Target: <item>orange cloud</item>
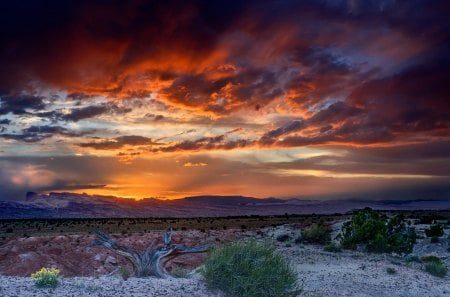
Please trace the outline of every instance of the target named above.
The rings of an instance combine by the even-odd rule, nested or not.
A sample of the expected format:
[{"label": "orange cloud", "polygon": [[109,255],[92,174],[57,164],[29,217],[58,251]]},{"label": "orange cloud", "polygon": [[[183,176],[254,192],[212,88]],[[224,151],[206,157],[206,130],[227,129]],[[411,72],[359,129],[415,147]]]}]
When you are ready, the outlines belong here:
[{"label": "orange cloud", "polygon": [[206,163],[200,162],[196,163],[188,162],[186,163],[182,166],[187,167],[203,167],[209,165]]}]

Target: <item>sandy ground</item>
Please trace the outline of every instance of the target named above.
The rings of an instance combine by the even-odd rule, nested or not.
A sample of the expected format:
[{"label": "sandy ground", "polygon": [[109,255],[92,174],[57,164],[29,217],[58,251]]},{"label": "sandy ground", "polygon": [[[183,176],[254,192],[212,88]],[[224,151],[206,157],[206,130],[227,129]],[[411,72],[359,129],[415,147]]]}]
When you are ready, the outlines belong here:
[{"label": "sandy ground", "polygon": [[[439,297],[450,296],[450,275],[443,278],[435,277],[425,272],[421,263],[412,262],[408,264],[404,259],[391,255],[377,255],[354,251],[346,251],[339,253],[332,253],[323,251],[323,247],[316,245],[300,245],[293,243],[293,239],[300,232],[297,226],[281,226],[265,230],[265,238],[275,238],[280,234],[291,234],[292,241],[288,242],[275,242],[280,253],[288,258],[298,273],[299,280],[303,285],[304,291],[301,296],[315,297],[324,296],[352,296],[359,297],[368,296],[381,297],[385,296],[394,297]],[[106,277],[69,277],[63,278],[60,284],[55,290],[37,289],[30,277],[0,276],[0,296],[4,297],[21,296],[102,296],[106,297],[121,296],[133,297],[146,296],[211,296],[225,296],[221,293],[208,290],[200,276],[196,275],[190,278],[157,279],[153,278],[142,279],[132,278],[124,281],[117,275]],[[430,244],[428,238],[419,240],[414,249],[413,255],[420,256],[432,254],[440,256],[450,268],[450,261],[447,238],[443,238],[438,244]],[[389,267],[395,268],[396,273],[392,275],[385,270]],[[252,235],[250,230],[245,237]]]},{"label": "sandy ground", "polygon": [[[450,296],[450,280],[448,276],[443,279],[432,276],[419,268],[403,263],[397,264],[396,260],[391,260],[381,256],[370,256],[362,254],[345,252],[337,254],[324,252],[316,247],[306,246],[299,250],[291,249],[286,252],[292,260],[299,275],[299,279],[303,281],[305,291],[315,296],[376,296],[380,297],[385,296],[419,297],[426,296]],[[398,271],[393,275],[388,274],[386,270],[389,266]]]},{"label": "sandy ground", "polygon": [[[405,259],[396,255],[376,254],[354,251],[344,251],[339,253],[325,252],[321,246],[315,245],[293,245],[287,248],[285,244],[277,243],[279,251],[288,258],[294,266],[304,287],[304,296],[347,296],[364,297],[368,296],[379,297],[387,296],[392,297],[450,297],[450,275],[443,278],[433,276],[424,271],[423,264],[415,262],[408,263]],[[436,255],[443,259],[447,266],[450,267],[450,254],[447,250],[448,246],[447,234],[436,244],[431,244],[428,238],[419,239],[411,255],[420,257],[426,255]],[[294,236],[297,232],[284,225],[285,232]],[[418,234],[422,235],[426,226],[416,226]],[[387,267],[395,268],[396,273],[392,275],[387,273]],[[335,224],[334,229],[340,229],[340,224]]]},{"label": "sandy ground", "polygon": [[194,297],[215,296],[221,296],[208,291],[204,283],[196,279],[184,279],[180,278],[162,279],[151,278],[143,279],[133,277],[125,281],[117,277],[101,277],[97,279],[92,277],[84,277],[64,278],[56,289],[39,289],[35,287],[32,278],[16,277],[0,277],[0,296],[5,297],[23,296],[32,297],[42,297],[46,296],[59,297],[68,297],[70,296],[79,297],[83,296],[102,297],[125,296],[130,297],[164,297],[168,296],[175,297],[185,297],[190,296]]}]

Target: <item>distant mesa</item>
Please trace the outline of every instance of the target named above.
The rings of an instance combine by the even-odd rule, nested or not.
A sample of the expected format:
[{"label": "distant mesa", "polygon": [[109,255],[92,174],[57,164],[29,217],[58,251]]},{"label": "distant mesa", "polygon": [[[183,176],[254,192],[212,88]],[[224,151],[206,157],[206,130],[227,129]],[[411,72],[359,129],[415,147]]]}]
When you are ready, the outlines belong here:
[{"label": "distant mesa", "polygon": [[226,196],[211,195],[207,196],[192,196],[184,198],[185,201],[192,202],[213,203],[218,204],[229,204],[246,205],[250,204],[269,203],[286,203],[287,200],[278,199],[274,198],[258,198],[242,196]]},{"label": "distant mesa", "polygon": [[26,200],[29,200],[37,198],[39,195],[38,193],[34,192],[27,192],[26,195]]},{"label": "distant mesa", "polygon": [[163,217],[167,218],[200,217],[215,217],[259,215],[263,216],[272,215],[298,214],[303,215],[314,214],[323,214],[346,213],[355,209],[367,207],[383,210],[450,210],[450,199],[434,200],[429,199],[413,200],[406,200],[402,203],[380,200],[345,199],[341,200],[319,200],[264,198],[260,198],[241,196],[218,196],[212,195],[194,196],[173,200],[166,200],[154,198],[147,198],[139,200],[121,198],[117,197],[81,194],[67,192],[42,194],[29,191],[23,201],[0,200],[0,219],[26,219],[49,218],[136,218]]}]

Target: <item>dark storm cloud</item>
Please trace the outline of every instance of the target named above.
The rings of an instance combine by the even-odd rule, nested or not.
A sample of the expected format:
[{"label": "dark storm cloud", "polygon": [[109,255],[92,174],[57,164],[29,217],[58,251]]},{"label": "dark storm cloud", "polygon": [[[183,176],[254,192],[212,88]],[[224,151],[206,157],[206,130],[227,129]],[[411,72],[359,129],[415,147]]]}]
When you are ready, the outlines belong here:
[{"label": "dark storm cloud", "polygon": [[[267,131],[261,131],[259,145],[296,146],[330,143],[373,144],[399,140],[412,136],[449,137],[449,68],[450,6],[447,1],[403,1],[381,1],[166,1],[162,2],[130,1],[125,2],[83,1],[70,2],[48,1],[2,2],[0,6],[2,25],[0,29],[0,89],[18,93],[40,84],[58,88],[68,93],[67,99],[86,102],[97,94],[112,99],[143,100],[155,93],[164,104],[187,108],[195,112],[222,117],[243,109],[261,112],[277,99],[283,99],[291,108],[300,110],[304,121],[288,123]],[[125,107],[93,104],[75,108],[67,114],[46,110],[42,97],[14,96],[1,96],[0,114],[26,114],[30,112],[53,121],[78,121],[106,114],[122,114],[131,111]],[[220,145],[211,137],[168,146],[167,151],[182,148],[239,148],[251,144],[250,140],[228,142],[221,140]],[[154,121],[169,122],[169,117],[154,116]],[[106,140],[105,146],[117,146],[117,140]]]},{"label": "dark storm cloud", "polygon": [[308,123],[314,125],[318,124],[320,125],[330,123],[338,123],[349,118],[364,114],[364,110],[347,104],[343,102],[337,102],[332,104],[326,108],[321,110],[316,113],[310,118],[308,119]]},{"label": "dark storm cloud", "polygon": [[[167,52],[183,48],[183,54],[189,57],[206,55],[215,46],[219,33],[224,31],[234,16],[241,11],[240,5],[227,2],[188,2],[170,1],[162,2],[136,1],[107,3],[102,1],[81,1],[66,3],[58,1],[29,1],[20,3],[2,2],[0,9],[2,23],[0,40],[2,45],[0,60],[3,66],[0,77],[0,85],[14,87],[30,78],[37,78],[44,81],[59,84],[76,86],[81,80],[96,81],[105,74],[102,86],[96,85],[97,89],[114,91],[120,86],[110,87],[107,83],[120,81],[124,79],[119,72],[125,67],[152,57],[159,59]],[[123,45],[127,46],[125,50],[116,51]],[[73,93],[86,93],[80,90],[73,90]]]},{"label": "dark storm cloud", "polygon": [[[366,116],[364,110],[349,105],[343,102],[336,102],[323,109],[322,109],[306,120],[302,119],[298,120],[294,120],[287,124],[267,132],[261,137],[261,142],[267,144],[271,144],[276,141],[280,137],[289,134],[301,131],[306,128],[310,127],[321,126],[320,132],[323,133],[327,132],[333,128],[329,123],[339,124],[345,121],[345,124],[339,128],[339,134],[343,134],[347,132],[350,125],[354,123],[353,119],[360,120]],[[359,125],[353,125],[359,127],[359,129],[368,128],[362,126],[371,126],[369,125],[361,125],[361,121],[357,121]]]},{"label": "dark storm cloud", "polygon": [[[431,5],[425,1],[398,2],[394,1],[338,1],[334,2],[300,1],[200,1],[186,2],[172,1],[158,2],[132,1],[122,2],[80,1],[64,3],[57,1],[31,1],[18,3],[3,2],[0,10],[2,22],[0,61],[3,66],[0,73],[0,87],[18,88],[33,79],[68,90],[74,99],[84,99],[96,93],[125,97],[148,97],[151,91],[137,82],[144,77],[174,82],[163,90],[171,101],[221,115],[240,108],[260,109],[275,98],[287,94],[291,101],[302,106],[315,103],[329,96],[345,95],[370,72],[360,70],[366,62],[356,62],[351,53],[345,53],[346,49],[354,49],[359,54],[371,56],[371,49],[381,55],[390,55],[389,48],[382,43],[388,38],[405,37],[401,47],[393,49],[395,55],[407,57],[408,61],[444,54],[443,44],[448,36],[448,4],[444,1],[436,1]],[[418,45],[425,47],[418,55],[411,54]],[[216,94],[224,100],[212,98]]]},{"label": "dark storm cloud", "polygon": [[252,69],[250,68],[238,74],[231,73],[224,78],[218,79],[208,78],[205,74],[195,75],[187,75],[181,76],[174,80],[171,86],[162,90],[162,93],[166,95],[171,101],[188,106],[195,107],[218,114],[227,114],[238,109],[245,107],[250,107],[258,109],[280,96],[283,95],[283,90],[279,87],[282,82],[277,79],[277,72],[263,69]]},{"label": "dark storm cloud", "polygon": [[[36,157],[0,157],[0,186],[1,190],[0,200],[20,200],[24,199],[27,192],[31,191],[35,192],[50,191],[68,191],[84,189],[94,189],[103,188],[105,180],[100,177],[100,174],[88,164],[94,160],[89,158],[85,160],[74,157],[62,157],[50,158],[46,157],[42,158]],[[70,170],[72,168],[84,169],[77,172],[83,172],[78,176],[74,175]],[[99,183],[92,183],[92,179]],[[93,177],[98,174],[97,178]],[[94,175],[90,174],[94,171]]]},{"label": "dark storm cloud", "polygon": [[160,144],[155,142],[150,138],[141,136],[131,135],[126,136],[122,136],[111,139],[104,140],[93,142],[88,142],[79,144],[80,147],[93,148],[99,150],[105,150],[120,149],[126,145],[137,146],[141,146],[156,145]]},{"label": "dark storm cloud", "polygon": [[103,104],[99,105],[93,105],[80,108],[75,108],[70,111],[70,113],[61,116],[62,121],[63,120],[76,122],[81,120],[95,117],[104,114],[123,114],[131,112],[132,108],[120,107],[114,104]]},{"label": "dark storm cloud", "polygon": [[3,125],[9,125],[11,122],[11,120],[7,119],[2,119],[1,121],[0,119],[0,124]]},{"label": "dark storm cloud", "polygon": [[263,144],[271,144],[276,141],[278,137],[282,136],[289,133],[299,131],[305,128],[306,126],[305,121],[301,120],[296,120],[288,124],[288,125],[271,130],[266,133],[261,137],[260,142]]},{"label": "dark storm cloud", "polygon": [[328,172],[350,174],[359,174],[416,175],[442,177],[450,177],[450,153],[445,149],[450,143],[449,141],[423,144],[414,144],[391,147],[375,147],[341,148],[341,155],[323,155],[315,157],[297,159],[289,162],[268,163],[265,165],[272,169],[294,169],[317,170],[323,170]]},{"label": "dark storm cloud", "polygon": [[94,96],[85,93],[79,92],[75,92],[67,95],[67,98],[78,101],[81,100],[85,99],[89,99],[93,97]]},{"label": "dark storm cloud", "polygon": [[449,99],[450,89],[450,61],[446,60],[440,60],[438,57],[426,64],[415,65],[407,68],[396,74],[382,79],[372,80],[355,89],[348,99],[348,103],[360,106],[366,111],[377,115],[380,121],[383,121],[393,130],[400,133],[429,132],[441,132],[441,135],[450,135],[450,103]]},{"label": "dark storm cloud", "polygon": [[59,126],[31,126],[21,130],[21,133],[17,134],[8,133],[0,134],[0,138],[9,139],[31,143],[38,142],[44,139],[49,138],[55,135],[60,135],[68,137],[78,137],[86,135],[88,132],[79,133],[79,132],[70,131],[69,129]]},{"label": "dark storm cloud", "polygon": [[158,152],[168,152],[191,151],[216,150],[230,150],[238,148],[243,148],[249,146],[253,144],[253,142],[245,139],[229,140],[227,139],[227,135],[235,131],[231,131],[228,133],[212,137],[204,137],[194,140],[188,140],[157,149],[151,151]]},{"label": "dark storm cloud", "polygon": [[41,110],[45,107],[45,103],[43,101],[44,98],[30,95],[5,95],[0,94],[0,115],[6,115],[10,113],[12,114],[19,115],[27,114],[31,111]]},{"label": "dark storm cloud", "polygon": [[280,134],[279,137],[270,137],[266,134],[261,137],[257,143],[262,146],[283,147],[299,147],[315,145],[335,143],[348,144],[370,144],[385,143],[394,139],[394,136],[388,128],[383,126],[370,125],[370,122],[348,120],[341,126],[334,129],[330,126],[322,127],[318,130],[319,132],[312,135],[300,135],[296,134],[292,135],[287,135],[291,132],[300,131],[306,126],[304,125],[294,130],[285,129],[291,126],[281,127],[268,132],[268,134]]},{"label": "dark storm cloud", "polygon": [[385,162],[392,162],[395,160],[408,163],[414,166],[414,160],[430,160],[432,159],[437,161],[442,160],[450,159],[450,140],[439,140],[438,141],[426,143],[421,143],[402,145],[387,147],[378,147],[350,148],[349,150],[351,154],[357,158],[366,158],[370,156],[376,160],[381,159],[388,160]]},{"label": "dark storm cloud", "polygon": [[[343,102],[336,102],[317,112],[312,116],[305,120],[295,120],[285,125],[267,132],[259,139],[258,143],[263,146],[271,145],[285,147],[315,145],[333,142],[367,144],[388,141],[392,139],[391,131],[381,123],[376,122],[371,115],[359,108],[353,107]],[[307,128],[319,128],[318,132],[313,135],[303,136],[296,134]],[[333,127],[330,123],[338,126]]]}]

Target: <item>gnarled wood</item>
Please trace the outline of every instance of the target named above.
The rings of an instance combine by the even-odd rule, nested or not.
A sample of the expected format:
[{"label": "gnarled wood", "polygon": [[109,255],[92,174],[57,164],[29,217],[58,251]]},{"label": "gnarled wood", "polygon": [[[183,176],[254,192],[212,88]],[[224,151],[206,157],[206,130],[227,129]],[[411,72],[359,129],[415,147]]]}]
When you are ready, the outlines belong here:
[{"label": "gnarled wood", "polygon": [[155,276],[160,278],[169,277],[172,275],[164,268],[164,264],[169,260],[186,253],[199,253],[206,252],[209,248],[206,246],[195,246],[189,247],[182,245],[171,245],[171,229],[168,229],[163,236],[163,246],[155,247],[156,240],[153,240],[143,253],[131,249],[118,244],[104,233],[100,231],[94,231],[98,238],[98,239],[92,241],[90,245],[93,246],[101,246],[127,258],[133,265],[135,275],[138,277]]}]

